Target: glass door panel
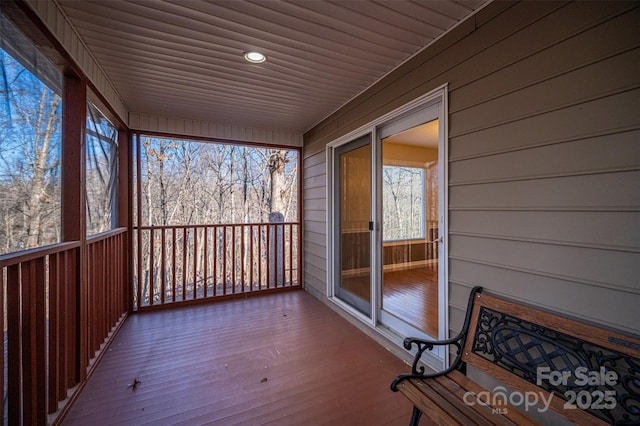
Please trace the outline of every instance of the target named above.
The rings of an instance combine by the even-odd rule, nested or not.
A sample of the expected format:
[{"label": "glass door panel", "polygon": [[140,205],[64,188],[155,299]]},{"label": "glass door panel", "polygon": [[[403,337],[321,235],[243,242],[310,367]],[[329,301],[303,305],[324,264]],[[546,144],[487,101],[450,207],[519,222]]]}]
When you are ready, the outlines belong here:
[{"label": "glass door panel", "polygon": [[382,256],[381,321],[400,331],[415,329],[434,337],[439,337],[438,295],[439,281],[438,247],[439,243],[438,206],[438,130],[439,124],[437,119],[382,138]]},{"label": "glass door panel", "polygon": [[369,229],[371,217],[371,136],[367,135],[336,149],[336,175],[334,191],[338,217],[334,241],[339,242],[335,246],[334,261],[337,266],[335,281],[335,295],[339,298],[367,316],[371,317],[371,233]]}]

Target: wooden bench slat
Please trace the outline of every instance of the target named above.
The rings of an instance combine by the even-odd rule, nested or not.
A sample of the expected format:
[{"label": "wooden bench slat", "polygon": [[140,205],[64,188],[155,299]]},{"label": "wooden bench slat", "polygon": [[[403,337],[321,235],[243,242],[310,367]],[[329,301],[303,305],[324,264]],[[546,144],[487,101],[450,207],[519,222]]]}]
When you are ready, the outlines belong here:
[{"label": "wooden bench slat", "polygon": [[[447,375],[449,381],[456,383],[462,388],[473,392],[476,394],[487,390],[458,371],[453,371]],[[521,425],[528,425],[535,426],[540,424],[534,421],[514,407],[507,404],[508,412],[501,416],[505,417],[514,424]]]},{"label": "wooden bench slat", "polygon": [[[444,411],[438,403],[432,399],[432,395],[427,395],[419,390],[410,379],[399,384],[398,390],[408,398],[415,406],[420,407],[421,411],[426,414],[436,423],[443,426],[454,425],[459,425],[464,426],[469,424],[467,418],[467,422],[463,423],[459,420],[462,416],[460,413],[457,418]],[[453,406],[452,411],[458,411]]]},{"label": "wooden bench slat", "polygon": [[[464,403],[462,396],[467,390],[462,389],[454,382],[442,376],[442,381],[435,380],[423,381],[419,382],[420,386],[428,387],[441,396],[453,405],[461,410],[465,416],[469,417],[474,424],[479,425],[484,425],[513,426],[513,423],[498,414],[491,415],[491,408],[480,404],[470,405]],[[447,383],[446,387],[442,382]],[[474,396],[473,400],[477,399]]]}]

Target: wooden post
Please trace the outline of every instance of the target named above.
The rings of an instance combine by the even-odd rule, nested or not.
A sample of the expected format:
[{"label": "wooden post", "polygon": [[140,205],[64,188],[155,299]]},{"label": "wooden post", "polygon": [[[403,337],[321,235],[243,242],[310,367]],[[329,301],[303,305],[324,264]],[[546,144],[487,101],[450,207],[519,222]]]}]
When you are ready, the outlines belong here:
[{"label": "wooden post", "polygon": [[268,251],[269,255],[268,261],[270,266],[270,271],[268,279],[268,283],[273,283],[273,288],[277,288],[284,285],[284,225],[281,224],[284,222],[284,215],[279,212],[274,212],[269,214],[269,220],[271,231],[269,234],[269,247]]},{"label": "wooden post", "polygon": [[79,382],[85,378],[88,361],[88,353],[87,340],[88,336],[87,275],[86,250],[85,166],[86,160],[85,131],[86,109],[86,85],[80,78],[74,75],[66,75],[65,80],[63,108],[62,179],[62,241],[80,241],[81,245],[78,251],[75,276],[72,282],[77,284],[73,290],[75,297],[76,326],[73,331],[76,342],[75,364],[75,382]]}]

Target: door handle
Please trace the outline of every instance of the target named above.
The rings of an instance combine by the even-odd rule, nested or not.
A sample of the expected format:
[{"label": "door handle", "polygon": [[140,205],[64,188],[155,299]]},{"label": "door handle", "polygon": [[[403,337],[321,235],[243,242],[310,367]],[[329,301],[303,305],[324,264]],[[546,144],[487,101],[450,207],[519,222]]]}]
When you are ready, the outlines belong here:
[{"label": "door handle", "polygon": [[443,241],[443,236],[439,236],[439,237],[433,240],[429,241],[426,242],[428,243],[442,243]]}]

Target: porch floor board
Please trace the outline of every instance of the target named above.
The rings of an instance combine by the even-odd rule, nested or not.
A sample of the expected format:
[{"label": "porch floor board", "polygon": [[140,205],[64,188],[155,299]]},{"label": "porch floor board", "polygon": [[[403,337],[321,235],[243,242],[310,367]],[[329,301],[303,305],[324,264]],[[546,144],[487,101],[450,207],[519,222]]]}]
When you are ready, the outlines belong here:
[{"label": "porch floor board", "polygon": [[[412,407],[407,399],[389,390],[389,384],[398,373],[410,370],[402,361],[305,291],[291,291],[283,293],[132,315],[127,320],[63,422],[64,425],[123,424],[306,425],[407,425]],[[136,377],[142,382],[134,389],[128,386]]]}]

